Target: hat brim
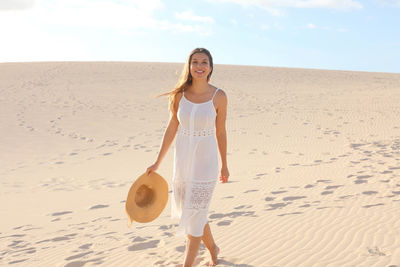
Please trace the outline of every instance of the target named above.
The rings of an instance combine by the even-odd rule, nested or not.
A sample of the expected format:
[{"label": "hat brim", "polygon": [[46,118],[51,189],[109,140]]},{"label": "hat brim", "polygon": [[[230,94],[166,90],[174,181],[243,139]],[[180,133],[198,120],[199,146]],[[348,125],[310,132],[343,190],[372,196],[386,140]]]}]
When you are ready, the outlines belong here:
[{"label": "hat brim", "polygon": [[168,198],[168,185],[164,178],[157,173],[153,171],[148,175],[145,173],[138,177],[131,187],[127,197],[125,208],[131,224],[134,221],[142,223],[151,222],[159,216],[167,204]]}]

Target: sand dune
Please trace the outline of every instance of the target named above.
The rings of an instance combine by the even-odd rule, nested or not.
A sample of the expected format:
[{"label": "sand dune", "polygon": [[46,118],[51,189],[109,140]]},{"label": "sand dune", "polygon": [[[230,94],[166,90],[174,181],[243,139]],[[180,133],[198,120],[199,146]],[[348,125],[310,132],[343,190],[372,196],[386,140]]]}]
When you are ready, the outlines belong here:
[{"label": "sand dune", "polygon": [[[211,82],[227,92],[229,104],[227,121],[228,139],[228,163],[231,176],[229,184],[217,184],[210,210],[210,224],[221,251],[220,266],[256,267],[261,266],[400,266],[400,74],[216,65]],[[179,266],[183,260],[184,239],[173,236],[178,222],[170,219],[170,203],[158,219],[148,224],[134,224],[128,229],[124,206],[126,195],[133,181],[155,160],[168,119],[167,100],[153,97],[168,90],[175,84],[183,63],[55,62],[50,63],[0,63],[0,265],[24,266]],[[158,171],[171,182],[173,154],[173,146]],[[202,266],[209,260],[206,248],[202,244],[195,266]]]}]

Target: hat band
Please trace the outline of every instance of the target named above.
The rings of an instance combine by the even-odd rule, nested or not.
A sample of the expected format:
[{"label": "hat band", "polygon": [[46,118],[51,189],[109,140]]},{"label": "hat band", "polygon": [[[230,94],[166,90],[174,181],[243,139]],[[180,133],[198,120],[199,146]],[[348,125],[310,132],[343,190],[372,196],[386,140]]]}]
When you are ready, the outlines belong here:
[{"label": "hat band", "polygon": [[202,136],[200,137],[206,136],[210,136],[214,135],[215,131],[214,129],[205,129],[197,131],[191,131],[188,129],[184,129],[186,128],[179,127],[179,129],[178,133],[182,135],[191,136]]}]

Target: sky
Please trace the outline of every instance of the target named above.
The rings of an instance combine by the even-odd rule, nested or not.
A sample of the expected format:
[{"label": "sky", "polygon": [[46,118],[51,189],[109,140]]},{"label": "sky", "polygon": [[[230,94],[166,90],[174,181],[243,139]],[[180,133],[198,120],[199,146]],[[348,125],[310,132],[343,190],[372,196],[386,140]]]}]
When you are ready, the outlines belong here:
[{"label": "sky", "polygon": [[284,67],[400,73],[400,0],[199,0],[195,1],[181,0],[0,0],[0,62],[59,61],[135,61],[158,62],[184,62],[191,50],[197,47],[205,47],[212,53],[215,64],[251,65]]}]

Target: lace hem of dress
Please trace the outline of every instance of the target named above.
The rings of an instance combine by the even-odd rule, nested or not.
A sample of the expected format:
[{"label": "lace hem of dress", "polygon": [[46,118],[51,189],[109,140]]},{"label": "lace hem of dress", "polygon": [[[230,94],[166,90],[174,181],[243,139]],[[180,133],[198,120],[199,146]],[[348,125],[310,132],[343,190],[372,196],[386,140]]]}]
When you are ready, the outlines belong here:
[{"label": "lace hem of dress", "polygon": [[[178,182],[175,188],[175,192],[174,193],[181,204],[185,203],[184,209],[204,210],[208,209],[212,196],[213,191],[215,187],[216,180],[212,180],[206,181],[183,182],[183,181]],[[185,201],[184,201],[187,196],[189,198]]]}]

